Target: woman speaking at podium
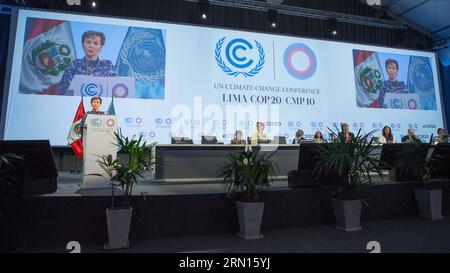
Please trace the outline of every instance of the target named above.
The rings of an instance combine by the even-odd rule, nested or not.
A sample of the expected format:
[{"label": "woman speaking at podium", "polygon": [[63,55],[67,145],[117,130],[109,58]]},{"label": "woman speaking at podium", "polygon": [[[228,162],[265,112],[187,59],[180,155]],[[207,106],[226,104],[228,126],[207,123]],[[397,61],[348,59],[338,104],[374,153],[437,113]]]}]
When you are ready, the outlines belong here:
[{"label": "woman speaking at podium", "polygon": [[116,76],[115,68],[110,60],[100,60],[99,55],[105,43],[105,36],[102,32],[92,31],[83,32],[82,39],[82,46],[85,56],[81,59],[74,60],[66,69],[59,84],[59,95],[73,95],[73,90],[68,90],[75,75],[84,75],[108,77],[111,76]]},{"label": "woman speaking at podium", "polygon": [[[86,118],[88,114],[104,115],[108,115],[109,114],[108,112],[100,111],[100,106],[101,108],[102,101],[101,97],[92,97],[91,100],[91,104],[92,110],[85,113],[82,119],[80,128],[84,128]],[[81,132],[83,131],[82,129]]]}]

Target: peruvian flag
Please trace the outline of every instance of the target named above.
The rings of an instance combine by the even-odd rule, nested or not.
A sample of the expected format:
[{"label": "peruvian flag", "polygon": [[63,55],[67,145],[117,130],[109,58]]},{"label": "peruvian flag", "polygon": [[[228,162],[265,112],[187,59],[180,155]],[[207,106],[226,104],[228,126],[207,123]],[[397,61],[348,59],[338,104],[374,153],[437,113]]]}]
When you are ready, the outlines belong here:
[{"label": "peruvian flag", "polygon": [[356,94],[357,102],[358,107],[381,107],[379,106],[374,106],[374,102],[378,100],[380,91],[384,78],[381,65],[380,65],[377,53],[372,51],[357,50],[353,50],[354,69],[355,75]]},{"label": "peruvian flag", "polygon": [[22,63],[20,81],[19,92],[29,94],[58,94],[58,85],[66,69],[76,57],[75,48],[70,22],[59,20],[36,18],[28,18],[26,24]]},{"label": "peruvian flag", "polygon": [[80,159],[83,153],[82,132],[81,124],[85,113],[83,102],[83,98],[82,98],[76,112],[69,134],[67,138],[68,142],[73,150],[76,156]]}]

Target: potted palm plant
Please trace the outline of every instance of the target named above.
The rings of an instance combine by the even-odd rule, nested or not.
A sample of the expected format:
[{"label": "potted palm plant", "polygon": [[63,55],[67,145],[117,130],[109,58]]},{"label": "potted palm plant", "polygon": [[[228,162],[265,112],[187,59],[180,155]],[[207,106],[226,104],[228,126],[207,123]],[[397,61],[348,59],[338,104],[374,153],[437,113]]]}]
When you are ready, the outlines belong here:
[{"label": "potted palm plant", "polygon": [[[134,135],[131,139],[122,135],[121,131],[120,133],[115,133],[117,140],[116,146],[129,156],[127,162],[122,162],[118,159],[113,159],[112,155],[104,155],[97,161],[106,173],[111,182],[111,207],[106,209],[107,224],[108,230],[108,241],[105,245],[105,248],[112,249],[129,247],[129,233],[132,215],[131,198],[132,198],[133,186],[137,184],[139,178],[144,178],[143,173],[151,168],[152,163],[151,156],[151,151],[153,144],[147,144],[147,142],[142,140],[142,135],[137,140]],[[115,207],[114,192],[114,186],[120,186],[124,191],[123,201],[120,207]]]},{"label": "potted palm plant", "polygon": [[329,128],[328,129],[333,138],[331,142],[325,145],[318,145],[317,148],[316,164],[314,168],[315,175],[320,176],[327,175],[331,172],[337,172],[339,176],[346,178],[343,184],[338,186],[337,190],[333,196],[332,204],[337,223],[336,228],[347,231],[355,231],[361,229],[360,220],[362,205],[368,203],[362,198],[372,183],[371,173],[374,173],[382,177],[382,171],[380,167],[381,162],[374,151],[375,147],[372,136],[375,130],[363,135],[360,129],[356,136],[347,141],[342,132],[336,127],[336,132]]},{"label": "potted palm plant", "polygon": [[270,186],[270,181],[278,172],[278,166],[271,159],[274,153],[269,155],[260,153],[260,147],[256,146],[237,153],[231,153],[227,155],[228,162],[222,167],[220,175],[223,179],[222,183],[227,190],[230,197],[240,192],[240,200],[236,201],[240,230],[239,236],[245,239],[256,239],[264,237],[260,232],[261,225],[264,208],[264,204],[259,193],[262,188],[266,188]]},{"label": "potted palm plant", "polygon": [[443,219],[441,212],[442,212],[442,189],[432,187],[431,180],[431,173],[438,167],[438,161],[446,160],[441,155],[432,157],[432,155],[434,148],[431,141],[427,144],[423,144],[419,142],[414,142],[405,144],[402,149],[401,156],[397,164],[401,171],[410,173],[413,177],[419,181],[420,186],[414,190],[417,203],[419,208],[420,216],[428,218],[432,220],[439,220]]}]

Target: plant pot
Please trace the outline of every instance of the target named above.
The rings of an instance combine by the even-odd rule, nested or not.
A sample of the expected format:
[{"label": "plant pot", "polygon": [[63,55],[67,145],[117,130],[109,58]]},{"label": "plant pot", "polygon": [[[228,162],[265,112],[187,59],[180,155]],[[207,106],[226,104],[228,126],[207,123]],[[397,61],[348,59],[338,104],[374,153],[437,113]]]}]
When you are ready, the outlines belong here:
[{"label": "plant pot", "polygon": [[244,202],[236,201],[240,230],[239,236],[247,240],[252,239],[258,239],[264,237],[260,232],[261,223],[264,210],[264,202]]},{"label": "plant pot", "polygon": [[107,208],[106,211],[107,222],[108,236],[108,242],[105,243],[104,248],[107,249],[112,249],[129,248],[129,232],[131,223],[132,213],[132,207],[126,209],[113,209]]},{"label": "plant pot", "polygon": [[336,228],[346,231],[357,231],[362,229],[360,225],[360,221],[362,205],[360,200],[348,200],[332,199],[332,204],[337,223]]},{"label": "plant pot", "polygon": [[415,194],[420,214],[418,216],[428,218],[432,220],[440,220],[444,218],[441,213],[442,209],[442,189],[433,190],[419,189],[415,189]]}]

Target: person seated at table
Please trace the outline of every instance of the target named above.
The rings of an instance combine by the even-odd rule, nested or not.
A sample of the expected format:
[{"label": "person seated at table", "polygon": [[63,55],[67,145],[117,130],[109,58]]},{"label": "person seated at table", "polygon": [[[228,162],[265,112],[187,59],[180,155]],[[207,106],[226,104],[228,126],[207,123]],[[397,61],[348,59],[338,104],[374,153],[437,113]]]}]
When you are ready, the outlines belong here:
[{"label": "person seated at table", "polygon": [[442,128],[438,128],[437,130],[437,134],[434,141],[436,143],[447,143],[448,141],[448,135],[446,135],[444,129]]},{"label": "person seated at table", "polygon": [[267,134],[264,131],[264,127],[265,127],[263,122],[258,122],[256,123],[256,127],[257,131],[256,132],[252,134],[251,141],[252,144],[257,144],[261,142],[269,142],[269,138]]},{"label": "person seated at table", "polygon": [[349,131],[349,125],[346,123],[342,123],[341,126],[342,131],[338,134],[339,139],[344,139],[346,144],[347,143],[351,141],[351,140],[355,138],[354,134]]},{"label": "person seated at table", "polygon": [[231,140],[231,144],[245,144],[246,142],[247,141],[243,138],[243,134],[241,130],[237,130],[235,134],[235,138]]},{"label": "person seated at table", "polygon": [[316,131],[316,132],[313,139],[313,143],[324,143],[323,135],[322,135],[321,131]]},{"label": "person seated at table", "polygon": [[421,142],[417,137],[415,134],[415,130],[413,128],[409,128],[408,131],[408,135],[403,136],[401,139],[402,143],[413,143],[418,142],[416,143],[421,143]]},{"label": "person seated at table", "polygon": [[379,142],[383,144],[388,143],[390,144],[395,143],[394,140],[392,132],[390,127],[388,126],[384,126],[382,130],[382,133],[379,138]]},{"label": "person seated at table", "polygon": [[303,140],[305,140],[304,135],[304,134],[303,130],[299,130],[301,129],[297,130],[296,135],[295,133],[295,138],[293,139],[292,144],[298,144]]}]

